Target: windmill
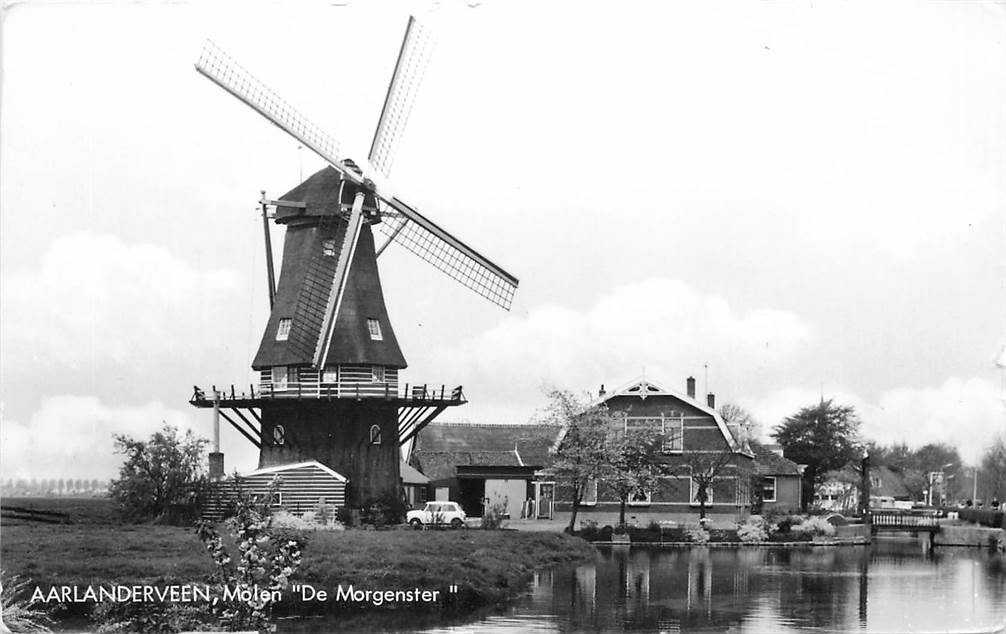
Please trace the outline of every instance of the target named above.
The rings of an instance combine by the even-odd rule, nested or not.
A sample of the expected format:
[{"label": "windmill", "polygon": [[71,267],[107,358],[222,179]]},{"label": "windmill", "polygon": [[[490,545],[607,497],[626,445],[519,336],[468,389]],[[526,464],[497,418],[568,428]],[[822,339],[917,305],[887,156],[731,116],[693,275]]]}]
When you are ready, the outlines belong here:
[{"label": "windmill", "polygon": [[[246,390],[195,389],[191,404],[214,409],[215,419],[211,473],[223,475],[223,457],[219,450],[219,415],[260,449],[259,468],[315,459],[348,478],[347,501],[351,506],[400,491],[400,446],[409,446],[416,433],[447,408],[466,403],[461,387],[399,386],[398,371],[407,367],[387,314],[376,259],[390,243],[398,244],[481,296],[508,311],[519,280],[392,194],[385,183],[430,49],[428,35],[422,25],[411,16],[366,162],[361,166],[339,154],[339,144],[211,43],[207,41],[195,69],[323,158],[329,164],[276,201],[262,197],[263,214],[273,206],[275,222],[287,226],[279,282],[274,284],[271,259],[268,266],[271,313],[252,367],[259,372],[260,382]],[[376,249],[372,228],[377,226],[388,238]]]}]

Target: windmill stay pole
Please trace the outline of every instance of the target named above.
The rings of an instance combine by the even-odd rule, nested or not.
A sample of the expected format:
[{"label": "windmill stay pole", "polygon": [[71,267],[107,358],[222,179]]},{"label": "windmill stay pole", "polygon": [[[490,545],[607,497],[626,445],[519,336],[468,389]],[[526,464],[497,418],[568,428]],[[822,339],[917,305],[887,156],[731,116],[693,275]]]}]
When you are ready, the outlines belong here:
[{"label": "windmill stay pole", "polygon": [[267,209],[267,201],[265,195],[265,190],[261,190],[261,207],[264,233],[266,257],[268,283],[269,301],[270,309],[273,308],[275,300],[275,279],[273,259],[270,230]]}]

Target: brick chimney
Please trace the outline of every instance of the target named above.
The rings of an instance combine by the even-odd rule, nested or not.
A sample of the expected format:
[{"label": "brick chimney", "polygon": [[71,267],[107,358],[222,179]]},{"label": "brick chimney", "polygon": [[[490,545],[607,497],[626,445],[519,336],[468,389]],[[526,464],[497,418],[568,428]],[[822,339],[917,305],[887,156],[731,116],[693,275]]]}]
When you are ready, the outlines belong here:
[{"label": "brick chimney", "polygon": [[686,380],[686,388],[688,397],[694,399],[696,396],[696,386],[694,377],[689,376]]},{"label": "brick chimney", "polygon": [[707,404],[710,409],[715,409],[715,395],[712,393],[708,393],[707,396]]}]

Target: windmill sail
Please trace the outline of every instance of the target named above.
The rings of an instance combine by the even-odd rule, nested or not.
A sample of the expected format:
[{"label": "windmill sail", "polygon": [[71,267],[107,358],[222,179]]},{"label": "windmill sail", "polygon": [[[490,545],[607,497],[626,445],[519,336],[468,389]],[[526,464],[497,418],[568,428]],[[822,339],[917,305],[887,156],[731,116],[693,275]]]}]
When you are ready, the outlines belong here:
[{"label": "windmill sail", "polygon": [[[518,283],[517,279],[399,199],[378,190],[373,193],[381,200],[401,214],[392,227],[381,226],[383,230],[404,247],[471,290],[508,311]],[[339,158],[339,147],[335,140],[303,116],[223,52],[211,42],[207,42],[197,64],[196,69],[331,164],[345,179],[372,191],[375,184],[360,175]],[[375,137],[372,152],[384,169],[390,168],[390,155],[379,149],[382,145],[393,148],[397,127],[383,116]],[[387,98],[392,99],[397,93],[394,80]],[[334,316],[326,315],[326,322],[330,323]],[[409,46],[408,33],[403,51]],[[332,289],[334,297],[338,297],[338,289]]]},{"label": "windmill sail", "polygon": [[518,284],[518,279],[459,240],[411,207],[395,197],[387,203],[401,214],[401,218],[380,224],[381,230],[391,239],[471,290],[508,311]]},{"label": "windmill sail", "polygon": [[315,152],[353,182],[361,183],[362,179],[342,164],[339,157],[340,147],[339,143],[300,113],[208,39],[195,65],[196,70]]},{"label": "windmill sail", "polygon": [[427,29],[411,15],[403,41],[372,143],[368,158],[371,165],[382,173],[385,177],[389,176],[398,144],[407,122],[433,48],[433,39]]}]

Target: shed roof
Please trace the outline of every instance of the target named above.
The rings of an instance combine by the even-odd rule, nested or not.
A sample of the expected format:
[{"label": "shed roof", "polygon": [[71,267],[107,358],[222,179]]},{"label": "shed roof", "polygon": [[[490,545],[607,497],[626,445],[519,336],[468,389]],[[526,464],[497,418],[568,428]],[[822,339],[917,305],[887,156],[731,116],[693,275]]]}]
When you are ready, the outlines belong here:
[{"label": "shed roof", "polygon": [[520,466],[541,468],[551,463],[549,451],[559,432],[559,427],[554,425],[453,423],[434,423],[428,425],[418,434],[411,462],[430,478],[435,480],[455,477],[457,466],[509,467]]},{"label": "shed roof", "polygon": [[751,441],[749,445],[754,455],[754,465],[756,473],[769,476],[790,475],[798,476],[802,475],[799,465],[793,461],[777,454],[766,446],[756,441]]},{"label": "shed roof", "polygon": [[430,479],[411,466],[403,461],[400,466],[400,472],[403,483],[408,485],[427,484]]}]

